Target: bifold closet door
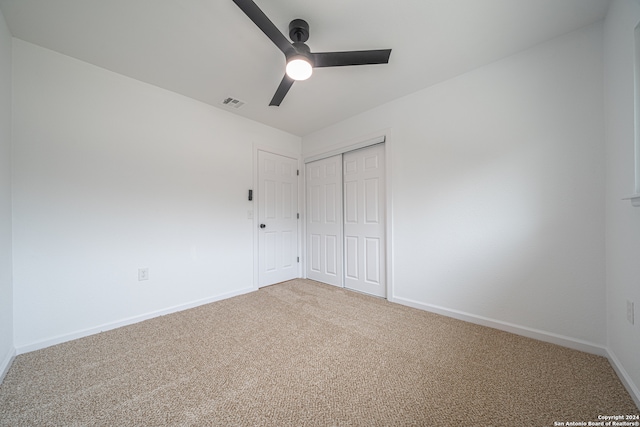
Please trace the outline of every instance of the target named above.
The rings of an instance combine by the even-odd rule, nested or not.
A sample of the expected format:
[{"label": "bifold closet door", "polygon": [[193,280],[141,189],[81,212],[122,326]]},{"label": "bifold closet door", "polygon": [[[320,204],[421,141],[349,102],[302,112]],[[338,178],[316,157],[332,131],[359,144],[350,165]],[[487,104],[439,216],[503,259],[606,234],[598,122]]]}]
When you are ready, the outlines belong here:
[{"label": "bifold closet door", "polygon": [[308,163],[306,167],[307,195],[307,277],[311,279],[341,287],[343,286],[343,270],[342,203],[342,154],[333,157]]},{"label": "bifold closet door", "polygon": [[343,154],[344,220],[344,287],[382,297],[386,296],[385,194],[384,145],[380,144]]}]

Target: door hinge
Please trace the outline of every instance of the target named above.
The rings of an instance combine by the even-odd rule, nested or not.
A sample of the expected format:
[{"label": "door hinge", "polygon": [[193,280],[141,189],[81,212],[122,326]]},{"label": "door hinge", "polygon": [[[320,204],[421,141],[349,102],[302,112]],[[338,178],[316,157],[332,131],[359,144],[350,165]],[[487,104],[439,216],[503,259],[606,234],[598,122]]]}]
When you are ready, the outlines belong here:
[{"label": "door hinge", "polygon": [[297,257],[297,261],[299,264],[300,260],[300,257]]},{"label": "door hinge", "polygon": [[299,176],[299,172],[300,172],[298,168],[297,170],[297,176]]},{"label": "door hinge", "polygon": [[300,217],[300,215],[298,212],[297,214],[297,219],[301,218]]}]

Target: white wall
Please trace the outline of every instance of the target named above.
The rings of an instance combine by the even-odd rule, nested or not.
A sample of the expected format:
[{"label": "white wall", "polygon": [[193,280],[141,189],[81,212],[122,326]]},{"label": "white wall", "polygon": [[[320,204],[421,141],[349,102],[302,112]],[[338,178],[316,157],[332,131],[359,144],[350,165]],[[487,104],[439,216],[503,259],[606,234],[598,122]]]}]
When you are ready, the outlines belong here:
[{"label": "white wall", "polygon": [[12,279],[12,232],[11,209],[11,73],[12,69],[11,50],[11,36],[4,20],[2,13],[0,11],[0,382],[14,354],[13,341],[13,312]]},{"label": "white wall", "polygon": [[[634,64],[634,28],[640,21],[640,3],[632,0],[614,0],[611,5],[604,26],[605,58],[605,80],[607,185],[606,214],[608,343],[609,350],[617,359],[635,388],[636,399],[640,399],[640,208],[631,207],[631,202],[620,200],[634,193]],[[635,325],[631,325],[626,318],[626,300],[635,301]]]},{"label": "white wall", "polygon": [[[300,152],[300,138],[167,91],[121,76],[14,38],[14,147],[13,151],[14,173],[14,253],[15,345],[19,353],[179,307],[253,290],[253,221],[246,217],[253,204],[247,201],[247,190],[253,186],[253,144],[268,145],[292,152]],[[137,268],[149,267],[150,281],[137,281]]]},{"label": "white wall", "polygon": [[602,24],[595,24],[362,114],[303,138],[303,158],[320,152],[333,145],[350,143],[390,127],[393,205],[393,300],[498,326],[548,338],[601,353],[605,344],[604,185]]}]

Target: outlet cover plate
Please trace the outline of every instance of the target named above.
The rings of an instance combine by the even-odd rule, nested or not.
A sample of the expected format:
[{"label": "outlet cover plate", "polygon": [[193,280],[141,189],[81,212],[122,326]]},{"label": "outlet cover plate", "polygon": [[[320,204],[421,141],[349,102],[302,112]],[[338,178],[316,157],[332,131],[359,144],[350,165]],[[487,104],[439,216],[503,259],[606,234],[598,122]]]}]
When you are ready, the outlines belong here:
[{"label": "outlet cover plate", "polygon": [[138,271],[138,281],[142,281],[149,280],[149,269],[147,268],[139,268]]}]

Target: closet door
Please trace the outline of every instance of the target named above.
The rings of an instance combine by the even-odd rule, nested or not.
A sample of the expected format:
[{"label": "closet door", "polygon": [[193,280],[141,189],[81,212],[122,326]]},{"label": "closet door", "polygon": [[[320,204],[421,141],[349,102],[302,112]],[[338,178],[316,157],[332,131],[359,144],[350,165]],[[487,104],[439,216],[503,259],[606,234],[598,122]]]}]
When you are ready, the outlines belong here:
[{"label": "closet door", "polygon": [[343,286],[342,251],[343,246],[342,229],[342,154],[333,157],[309,163],[306,167],[307,197],[307,277],[311,279],[341,287]]},{"label": "closet door", "polygon": [[382,297],[386,297],[385,222],[384,144],[380,144],[343,154],[344,206],[344,249],[345,287],[365,293]]}]

